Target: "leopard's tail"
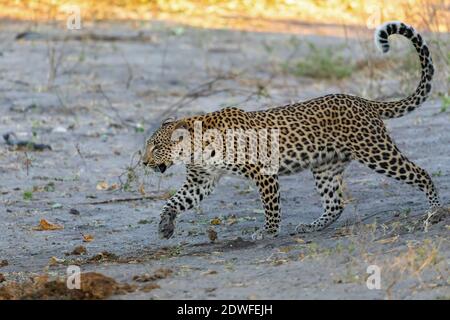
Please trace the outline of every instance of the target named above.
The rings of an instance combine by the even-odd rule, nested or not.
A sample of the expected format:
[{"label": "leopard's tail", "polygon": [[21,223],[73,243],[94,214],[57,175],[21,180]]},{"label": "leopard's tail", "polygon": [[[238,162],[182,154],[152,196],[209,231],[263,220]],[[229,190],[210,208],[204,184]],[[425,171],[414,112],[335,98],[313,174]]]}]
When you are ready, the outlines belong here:
[{"label": "leopard's tail", "polygon": [[398,101],[386,102],[372,102],[373,106],[378,110],[383,118],[393,118],[400,117],[414,110],[422,104],[429,96],[431,89],[431,83],[434,73],[434,69],[431,56],[427,45],[420,34],[415,31],[414,28],[398,21],[390,21],[379,26],[375,31],[374,38],[376,46],[384,53],[388,52],[390,48],[388,37],[393,34],[400,34],[411,40],[419,56],[422,71],[420,82],[414,93],[407,97]]}]

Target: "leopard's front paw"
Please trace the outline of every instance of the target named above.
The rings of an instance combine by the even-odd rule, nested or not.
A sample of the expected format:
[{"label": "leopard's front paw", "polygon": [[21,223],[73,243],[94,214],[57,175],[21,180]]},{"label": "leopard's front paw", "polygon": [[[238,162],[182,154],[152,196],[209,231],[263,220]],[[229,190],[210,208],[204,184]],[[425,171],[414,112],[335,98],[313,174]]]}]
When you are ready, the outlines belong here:
[{"label": "leopard's front paw", "polygon": [[162,216],[161,214],[161,219],[159,225],[159,235],[161,239],[168,239],[172,237],[175,229],[175,225],[174,221],[175,219],[175,215],[167,214],[163,214]]},{"label": "leopard's front paw", "polygon": [[265,239],[263,238],[274,238],[278,236],[279,232],[277,231],[272,231],[264,229],[260,229],[253,233],[251,237],[253,241]]},{"label": "leopard's front paw", "polygon": [[298,233],[309,233],[314,232],[319,230],[316,225],[310,224],[306,224],[300,223],[302,224],[297,225],[295,229],[295,232]]}]

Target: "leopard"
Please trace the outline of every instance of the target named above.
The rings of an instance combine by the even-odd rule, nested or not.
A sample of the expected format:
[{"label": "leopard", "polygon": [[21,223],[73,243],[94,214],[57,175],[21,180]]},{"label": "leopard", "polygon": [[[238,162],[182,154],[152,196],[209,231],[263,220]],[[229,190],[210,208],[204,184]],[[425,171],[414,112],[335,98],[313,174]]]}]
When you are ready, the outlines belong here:
[{"label": "leopard", "polygon": [[[158,230],[160,238],[169,239],[174,235],[175,221],[180,213],[198,206],[200,202],[213,192],[221,177],[225,175],[236,175],[250,180],[259,192],[265,217],[264,227],[256,231],[251,238],[255,240],[277,236],[280,232],[281,212],[279,178],[284,175],[295,174],[309,168],[312,172],[316,188],[321,198],[323,214],[310,223],[300,223],[295,229],[296,233],[308,233],[320,231],[329,226],[340,217],[344,209],[342,188],[344,171],[351,161],[355,160],[378,173],[416,187],[426,195],[431,209],[441,208],[439,196],[430,175],[422,168],[411,161],[401,152],[388,133],[383,120],[403,116],[421,106],[430,95],[434,70],[433,63],[429,48],[421,35],[411,26],[399,21],[389,21],[378,26],[374,33],[375,46],[384,54],[390,50],[389,36],[397,34],[409,39],[418,54],[421,68],[420,82],[413,93],[406,97],[393,101],[376,101],[349,94],[330,94],[307,100],[255,111],[245,111],[236,107],[228,107],[213,112],[176,119],[169,118],[147,139],[142,154],[142,164],[155,171],[162,173],[175,164],[174,157],[184,138],[174,137],[175,131],[184,130],[191,139],[197,132],[205,133],[209,130],[214,130],[224,137],[229,130],[278,130],[277,139],[266,139],[277,146],[278,167],[270,172],[263,170],[266,162],[245,157],[244,161],[186,162],[186,180],[179,190],[170,197],[162,209]],[[255,146],[247,140],[245,150]],[[200,140],[200,147],[207,147],[206,141]],[[192,149],[196,147],[192,141],[188,143]],[[200,121],[201,129],[194,128]],[[212,150],[210,157],[216,156]],[[238,140],[229,145],[234,146]]]}]

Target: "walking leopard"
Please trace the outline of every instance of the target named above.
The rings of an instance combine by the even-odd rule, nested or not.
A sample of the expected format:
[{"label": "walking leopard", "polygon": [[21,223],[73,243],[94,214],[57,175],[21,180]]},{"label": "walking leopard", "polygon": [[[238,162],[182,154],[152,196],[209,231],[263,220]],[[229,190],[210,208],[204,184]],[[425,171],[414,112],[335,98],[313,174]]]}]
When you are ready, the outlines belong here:
[{"label": "walking leopard", "polygon": [[[185,129],[192,138],[195,133],[195,123],[202,122],[202,132],[213,129],[225,136],[228,129],[245,130],[276,129],[279,133],[278,145],[279,163],[278,171],[268,174],[263,173],[261,161],[246,161],[239,163],[229,163],[225,162],[204,164],[190,163],[186,165],[187,172],[185,184],[167,202],[162,209],[159,231],[161,238],[170,238],[174,234],[176,217],[182,212],[196,206],[212,192],[223,174],[240,175],[254,182],[258,189],[265,213],[265,226],[252,237],[259,239],[265,235],[276,236],[280,229],[281,213],[279,177],[310,169],[314,176],[316,188],[322,199],[323,214],[310,224],[299,224],[295,230],[300,233],[319,231],[324,229],[338,219],[344,209],[341,192],[342,173],[352,160],[357,160],[377,172],[414,186],[423,191],[427,197],[431,208],[440,207],[440,201],[435,187],[428,173],[403,155],[388,134],[383,119],[400,117],[422,105],[430,94],[434,68],[429,49],[422,36],[411,27],[401,22],[391,21],[379,26],[375,32],[375,43],[382,52],[387,52],[390,48],[388,39],[390,35],[399,34],[410,40],[418,53],[422,71],[420,81],[414,93],[398,101],[386,102],[368,100],[357,96],[342,94],[332,94],[310,100],[276,107],[261,111],[247,112],[237,108],[227,108],[214,112],[182,119],[165,121],[147,141],[143,155],[143,164],[161,173],[174,164],[173,151],[181,141],[171,138],[176,129]],[[251,148],[251,143],[247,143],[245,151]]]}]

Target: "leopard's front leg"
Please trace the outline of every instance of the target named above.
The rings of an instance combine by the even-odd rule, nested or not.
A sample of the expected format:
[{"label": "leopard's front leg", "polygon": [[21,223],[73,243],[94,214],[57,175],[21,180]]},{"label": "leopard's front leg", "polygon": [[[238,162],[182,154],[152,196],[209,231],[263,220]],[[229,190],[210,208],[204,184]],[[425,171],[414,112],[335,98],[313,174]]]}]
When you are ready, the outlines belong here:
[{"label": "leopard's front leg", "polygon": [[173,236],[175,228],[175,217],[181,212],[190,209],[198,204],[208,195],[213,191],[218,179],[218,175],[203,168],[193,167],[188,167],[186,180],[184,184],[167,202],[162,209],[161,218],[159,225],[159,232],[160,238],[168,239]]},{"label": "leopard's front leg", "polygon": [[252,240],[260,240],[265,236],[276,237],[279,233],[281,217],[280,198],[280,193],[278,179],[278,175],[270,175],[260,174],[253,178],[258,188],[264,209],[265,215],[265,222],[264,229],[260,229],[252,235]]}]

